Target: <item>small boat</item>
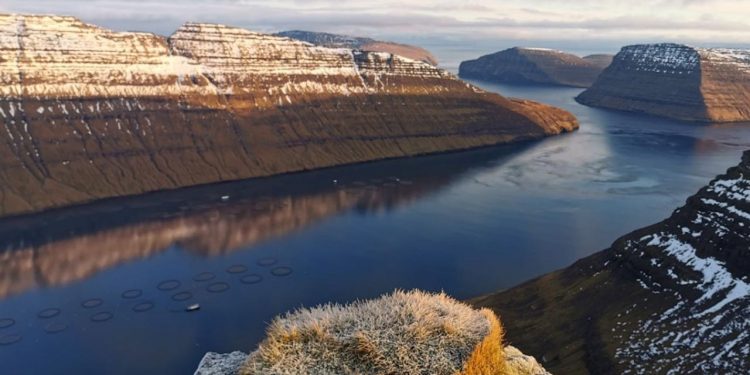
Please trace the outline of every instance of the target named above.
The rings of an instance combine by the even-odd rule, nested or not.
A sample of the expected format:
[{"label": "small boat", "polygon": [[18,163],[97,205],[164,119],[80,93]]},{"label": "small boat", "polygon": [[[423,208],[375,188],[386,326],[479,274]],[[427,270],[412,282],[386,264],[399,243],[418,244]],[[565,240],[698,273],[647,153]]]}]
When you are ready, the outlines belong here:
[{"label": "small boat", "polygon": [[189,312],[196,311],[200,309],[200,305],[198,304],[193,304],[186,307],[186,311]]}]

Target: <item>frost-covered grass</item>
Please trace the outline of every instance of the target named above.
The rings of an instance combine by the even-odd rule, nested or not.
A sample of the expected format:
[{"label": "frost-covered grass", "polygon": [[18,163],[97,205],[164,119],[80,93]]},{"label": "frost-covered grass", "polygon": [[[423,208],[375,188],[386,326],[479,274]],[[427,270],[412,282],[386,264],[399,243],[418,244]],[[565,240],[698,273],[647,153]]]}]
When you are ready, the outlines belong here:
[{"label": "frost-covered grass", "polygon": [[429,294],[417,291],[397,291],[377,299],[357,302],[347,305],[329,304],[310,309],[301,309],[275,319],[268,328],[267,337],[249,357],[241,373],[246,374],[470,374],[505,374],[505,358],[502,346],[502,326],[490,310],[475,310],[443,294]]}]

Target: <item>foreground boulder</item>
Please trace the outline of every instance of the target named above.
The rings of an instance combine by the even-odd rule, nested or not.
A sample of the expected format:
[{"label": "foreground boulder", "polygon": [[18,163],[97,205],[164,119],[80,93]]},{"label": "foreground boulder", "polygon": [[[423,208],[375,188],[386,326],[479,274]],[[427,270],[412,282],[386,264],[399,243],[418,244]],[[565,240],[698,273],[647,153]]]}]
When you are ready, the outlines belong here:
[{"label": "foreground boulder", "polygon": [[477,79],[493,82],[525,84],[537,84],[558,85],[580,87],[589,87],[603,70],[611,63],[612,56],[603,54],[587,56],[582,58],[565,52],[549,49],[516,47],[508,49],[473,60],[462,62],[459,68],[459,76],[463,78]]},{"label": "foreground boulder", "polygon": [[545,137],[578,128],[575,118],[566,111],[528,101],[514,100],[483,92],[430,65],[390,54],[318,47],[303,42],[215,24],[187,23],[168,38],[146,33],[114,32],[69,17],[0,15],[0,216],[19,214],[100,199],[216,182],[249,178],[358,162],[472,148]]},{"label": "foreground boulder", "polygon": [[356,302],[346,306],[326,305],[311,309],[303,309],[276,319],[268,329],[268,336],[240,367],[241,352],[222,355],[210,352],[201,362],[196,374],[388,374],[535,374],[546,375],[546,371],[532,358],[524,355],[516,349],[502,346],[502,327],[494,314],[487,310],[475,310],[442,294],[432,295],[416,291],[398,292],[373,300]]},{"label": "foreground boulder", "polygon": [[473,300],[474,306],[492,309],[503,316],[509,340],[529,354],[545,359],[544,365],[557,374],[742,374],[750,367],[750,216],[750,150],[739,165],[731,168],[693,196],[669,218],[660,223],[638,230],[615,241],[611,248],[583,259],[570,266],[514,288]]},{"label": "foreground boulder", "polygon": [[666,43],[626,46],[616,55],[612,63],[599,77],[595,84],[576,98],[582,104],[599,107],[650,114],[684,120],[707,122],[734,122],[750,120],[750,50],[707,48],[697,48],[684,45]]},{"label": "foreground boulder", "polygon": [[417,46],[410,45],[386,41],[381,41],[370,38],[327,33],[295,30],[278,32],[276,35],[304,41],[317,45],[326,47],[354,49],[372,52],[385,52],[405,57],[410,59],[424,62],[434,66],[438,66],[438,60],[434,55],[425,49]]}]

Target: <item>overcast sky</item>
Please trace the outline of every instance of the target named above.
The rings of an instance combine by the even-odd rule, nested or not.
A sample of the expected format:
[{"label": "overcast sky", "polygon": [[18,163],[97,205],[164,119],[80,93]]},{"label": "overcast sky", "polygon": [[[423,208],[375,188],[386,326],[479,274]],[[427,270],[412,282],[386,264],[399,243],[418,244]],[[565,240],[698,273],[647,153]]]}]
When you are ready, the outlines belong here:
[{"label": "overcast sky", "polygon": [[184,21],[219,22],[265,32],[293,29],[299,29],[351,34],[405,42],[419,43],[431,48],[490,50],[516,45],[543,46],[577,50],[614,52],[623,44],[639,42],[673,41],[702,45],[730,46],[750,44],[750,0],[521,0],[450,1],[398,0],[281,0],[277,1],[235,0],[196,1],[192,0],[0,0],[0,11],[8,12],[64,14],[77,16],[85,21],[121,30],[149,31],[168,35]]}]

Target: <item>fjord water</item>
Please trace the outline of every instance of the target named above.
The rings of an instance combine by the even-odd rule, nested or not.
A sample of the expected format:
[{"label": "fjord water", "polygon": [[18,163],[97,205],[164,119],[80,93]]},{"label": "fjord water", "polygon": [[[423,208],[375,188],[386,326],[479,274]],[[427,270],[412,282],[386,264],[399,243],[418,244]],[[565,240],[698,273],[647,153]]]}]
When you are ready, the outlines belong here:
[{"label": "fjord water", "polygon": [[[468,298],[511,286],[569,264],[582,257],[607,247],[617,237],[666,217],[690,195],[739,160],[743,150],[750,148],[750,124],[695,124],[583,107],[573,101],[580,89],[536,86],[516,87],[473,82],[484,88],[511,96],[538,100],[573,111],[582,124],[578,132],[537,142],[458,153],[371,163],[284,176],[159,193],[0,221],[0,299],[0,359],[4,373],[21,374],[49,373],[190,374],[205,351],[252,350],[262,338],[264,329],[273,316],[298,307],[373,297],[397,288],[444,291],[458,298]],[[199,311],[185,312],[186,306],[199,303]]]}]

